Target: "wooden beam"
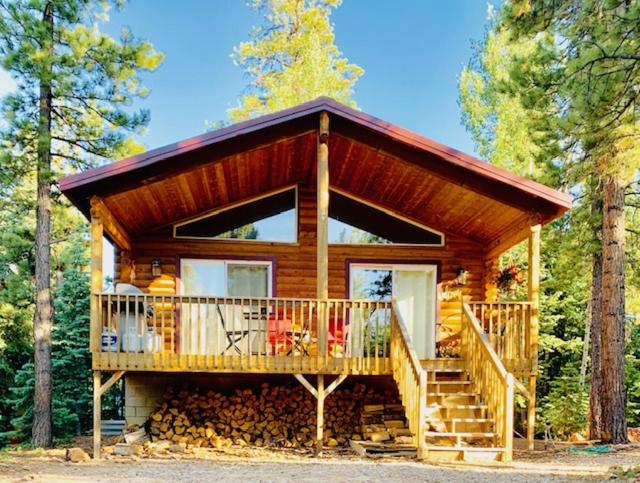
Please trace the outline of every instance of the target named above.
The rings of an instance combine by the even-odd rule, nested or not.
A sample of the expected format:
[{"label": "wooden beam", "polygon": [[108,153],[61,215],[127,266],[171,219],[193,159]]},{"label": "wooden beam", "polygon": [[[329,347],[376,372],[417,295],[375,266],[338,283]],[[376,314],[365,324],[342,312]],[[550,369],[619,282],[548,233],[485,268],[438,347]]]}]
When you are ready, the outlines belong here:
[{"label": "wooden beam", "polygon": [[125,373],[127,371],[121,370],[123,371],[118,371],[112,374],[112,375],[100,388],[100,396],[104,395],[114,384],[120,380]]},{"label": "wooden beam", "polygon": [[101,459],[101,395],[100,391],[101,383],[101,371],[94,371],[93,374],[93,459]]},{"label": "wooden beam", "polygon": [[103,226],[102,219],[96,210],[96,214],[92,209],[90,230],[91,236],[90,246],[91,260],[91,275],[90,324],[90,345],[92,352],[100,352],[100,345],[101,329],[99,325],[101,307],[100,306],[99,295],[103,289],[103,276],[102,269],[103,247]]},{"label": "wooden beam", "polygon": [[529,450],[534,450],[534,445],[536,410],[535,406],[536,402],[536,382],[538,363],[539,313],[539,306],[540,296],[539,292],[540,276],[540,255],[541,233],[541,224],[530,227],[528,247],[528,298],[531,303],[530,328],[530,355],[532,362],[531,373],[529,379],[529,389],[530,397],[528,403],[527,426],[527,445]]},{"label": "wooden beam", "polygon": [[515,378],[514,379],[514,385],[515,389],[519,391],[525,398],[528,402],[531,398],[531,394],[526,386],[519,380]]},{"label": "wooden beam", "polygon": [[131,240],[129,235],[120,222],[117,220],[104,203],[102,199],[96,196],[93,196],[90,201],[91,205],[91,217],[95,216],[100,218],[104,226],[104,230],[114,243],[124,250],[131,251]]},{"label": "wooden beam", "polygon": [[302,374],[294,374],[294,377],[312,394],[317,400],[318,396],[318,393],[316,389],[317,388],[314,388]]},{"label": "wooden beam", "polygon": [[325,390],[325,397],[326,397],[332,393],[337,387],[339,385],[347,378],[347,374],[340,374]]},{"label": "wooden beam", "polygon": [[329,130],[329,118],[328,113],[323,111],[320,115],[318,135],[317,158],[317,282],[317,297],[320,302],[318,306],[318,341],[319,347],[318,356],[326,359],[327,351],[328,312],[326,308],[326,302],[328,298],[328,232],[329,210],[329,148],[328,144]]},{"label": "wooden beam", "polygon": [[317,417],[316,440],[316,455],[322,454],[323,440],[324,412],[324,401],[325,397],[324,380],[324,375],[320,373],[317,377]]},{"label": "wooden beam", "polygon": [[527,239],[530,233],[532,225],[537,225],[539,222],[539,217],[534,215],[530,215],[520,222],[512,225],[504,231],[492,242],[487,247],[484,256],[485,259],[498,259],[502,253],[508,249]]}]

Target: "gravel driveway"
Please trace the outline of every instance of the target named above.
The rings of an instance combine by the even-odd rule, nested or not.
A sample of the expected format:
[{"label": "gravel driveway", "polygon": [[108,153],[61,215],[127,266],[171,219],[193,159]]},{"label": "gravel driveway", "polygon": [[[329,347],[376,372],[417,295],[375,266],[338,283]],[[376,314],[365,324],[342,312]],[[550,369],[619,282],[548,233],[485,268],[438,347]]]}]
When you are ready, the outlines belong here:
[{"label": "gravel driveway", "polygon": [[64,461],[63,449],[44,452],[12,452],[0,453],[0,481],[84,482],[121,481],[161,482],[172,481],[298,481],[330,481],[334,482],[375,481],[397,482],[428,481],[516,482],[543,481],[602,481],[609,478],[614,466],[640,465],[640,446],[603,455],[530,454],[507,467],[483,467],[460,465],[431,465],[408,460],[365,460],[347,456],[329,456],[314,458],[308,456],[266,452],[252,453],[225,453],[213,452],[205,458],[188,455],[171,455],[161,459],[112,458],[107,460],[75,464]]}]

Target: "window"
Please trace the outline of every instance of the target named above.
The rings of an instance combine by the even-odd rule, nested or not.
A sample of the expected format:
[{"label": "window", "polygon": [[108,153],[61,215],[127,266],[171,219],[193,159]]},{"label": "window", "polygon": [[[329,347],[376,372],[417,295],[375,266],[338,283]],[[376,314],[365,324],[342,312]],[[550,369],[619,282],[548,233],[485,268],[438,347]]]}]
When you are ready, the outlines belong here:
[{"label": "window", "polygon": [[425,226],[401,217],[401,216],[342,192],[331,189],[329,207],[329,242],[344,244],[410,244],[440,246],[444,246],[444,234]]},{"label": "window", "polygon": [[249,240],[280,242],[295,242],[297,238],[297,188],[289,187],[282,190],[236,204],[193,220],[174,225],[174,237],[179,238],[195,238]]},{"label": "window", "polygon": [[270,297],[272,292],[271,275],[272,266],[270,261],[243,261],[225,260],[195,259],[183,258],[181,262],[181,293],[188,295],[202,295],[226,297]]}]

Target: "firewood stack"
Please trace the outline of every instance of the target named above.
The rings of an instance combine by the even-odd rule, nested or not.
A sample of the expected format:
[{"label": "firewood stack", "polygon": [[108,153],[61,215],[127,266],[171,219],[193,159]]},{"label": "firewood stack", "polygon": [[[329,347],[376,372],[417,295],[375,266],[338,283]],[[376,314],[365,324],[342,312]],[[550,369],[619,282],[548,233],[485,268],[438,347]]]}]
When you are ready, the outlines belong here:
[{"label": "firewood stack", "polygon": [[[198,447],[211,447],[220,448],[233,445],[245,445],[296,448],[313,446],[316,432],[316,399],[300,385],[272,385],[264,382],[257,394],[251,389],[237,389],[231,394],[224,394],[212,391],[202,392],[196,388],[190,389],[186,386],[177,391],[172,388],[166,390],[161,405],[150,414],[150,433],[153,441],[166,440]],[[347,445],[349,439],[362,439],[367,437],[362,421],[365,405],[398,405],[397,395],[387,392],[381,393],[357,383],[351,388],[338,388],[325,400],[325,416],[324,443],[329,446]]]}]

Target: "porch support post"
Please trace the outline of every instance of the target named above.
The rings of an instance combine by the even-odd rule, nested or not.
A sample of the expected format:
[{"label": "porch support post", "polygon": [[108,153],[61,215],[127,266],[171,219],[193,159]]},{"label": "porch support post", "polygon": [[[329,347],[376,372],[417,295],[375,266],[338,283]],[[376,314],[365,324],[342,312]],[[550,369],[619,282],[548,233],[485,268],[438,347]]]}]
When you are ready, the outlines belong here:
[{"label": "porch support post", "polygon": [[101,371],[94,371],[93,375],[93,455],[94,459],[101,459],[101,398],[125,373],[125,371],[118,371],[112,374],[110,378],[103,384],[101,384]]},{"label": "porch support post", "polygon": [[99,207],[96,200],[95,196],[91,201],[91,222],[90,227],[91,239],[90,243],[91,263],[91,287],[90,310],[90,346],[92,353],[100,352],[100,341],[101,331],[99,326],[100,310],[100,304],[99,295],[103,289],[103,275],[102,270],[103,248],[103,225]]},{"label": "porch support post", "polygon": [[294,377],[317,399],[317,417],[316,440],[316,455],[321,455],[323,443],[324,406],[324,400],[332,392],[347,378],[347,374],[341,374],[330,384],[325,388],[324,374],[318,374],[317,379],[317,387],[315,388],[311,385],[304,375],[300,374],[294,374]]},{"label": "porch support post", "polygon": [[320,455],[322,453],[323,441],[324,409],[325,392],[324,387],[324,375],[320,373],[317,377],[317,417],[316,440],[316,455]]},{"label": "porch support post", "polygon": [[101,371],[94,371],[93,374],[93,459],[101,459],[101,380]]},{"label": "porch support post", "polygon": [[534,443],[536,412],[536,382],[538,366],[539,310],[539,304],[540,296],[539,292],[540,276],[540,258],[541,224],[531,226],[528,242],[528,298],[531,303],[530,322],[530,336],[529,341],[530,345],[531,369],[529,379],[529,391],[530,397],[528,403],[527,426],[527,446],[529,450],[534,450]]},{"label": "porch support post", "polygon": [[329,186],[329,148],[328,144],[329,130],[329,117],[327,112],[323,111],[320,115],[317,154],[317,297],[320,302],[318,306],[318,355],[322,358],[323,364],[326,364],[326,358],[328,350],[327,343],[327,318],[328,314],[326,304],[328,297],[328,228]]}]

